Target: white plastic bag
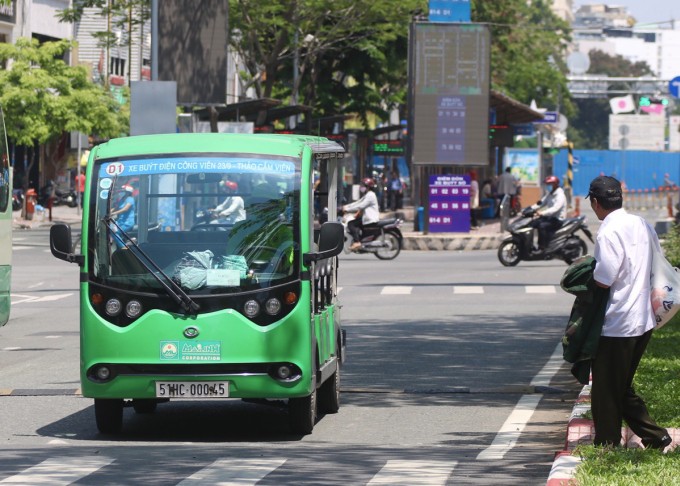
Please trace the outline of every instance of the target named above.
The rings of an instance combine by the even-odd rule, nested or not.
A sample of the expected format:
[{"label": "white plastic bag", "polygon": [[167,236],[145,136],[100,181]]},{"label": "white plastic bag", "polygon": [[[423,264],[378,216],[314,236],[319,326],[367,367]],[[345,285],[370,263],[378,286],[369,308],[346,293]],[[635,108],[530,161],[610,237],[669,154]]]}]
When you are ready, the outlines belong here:
[{"label": "white plastic bag", "polygon": [[650,243],[652,254],[652,259],[650,279],[651,293],[651,302],[656,322],[655,330],[658,329],[666,323],[677,313],[680,308],[680,274],[680,270],[674,267],[667,261],[654,237],[650,233]]}]

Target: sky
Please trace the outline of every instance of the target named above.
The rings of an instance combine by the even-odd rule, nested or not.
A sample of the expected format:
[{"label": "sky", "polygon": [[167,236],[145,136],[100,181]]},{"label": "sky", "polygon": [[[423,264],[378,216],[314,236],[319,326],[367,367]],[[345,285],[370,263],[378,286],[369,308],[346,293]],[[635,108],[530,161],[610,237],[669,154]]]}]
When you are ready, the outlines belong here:
[{"label": "sky", "polygon": [[601,4],[623,6],[627,7],[630,14],[639,22],[645,23],[666,21],[674,18],[680,20],[680,1],[676,0],[574,0],[573,4],[575,9],[579,6],[585,4]]}]

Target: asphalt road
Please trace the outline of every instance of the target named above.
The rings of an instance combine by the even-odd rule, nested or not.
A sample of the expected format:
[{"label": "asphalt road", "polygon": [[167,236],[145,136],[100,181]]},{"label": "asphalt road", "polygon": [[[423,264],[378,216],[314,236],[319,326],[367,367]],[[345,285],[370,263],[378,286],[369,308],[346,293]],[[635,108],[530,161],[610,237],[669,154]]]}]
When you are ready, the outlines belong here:
[{"label": "asphalt road", "polygon": [[559,289],[559,280],[566,266],[560,262],[524,262],[513,268],[502,267],[493,251],[447,252],[403,252],[395,261],[382,262],[369,255],[341,256],[339,283],[343,322],[348,334],[348,361],[342,369],[342,404],[339,414],[321,416],[311,436],[301,437],[288,433],[284,409],[279,403],[259,404],[240,402],[178,402],[160,405],[156,413],[144,416],[126,408],[123,434],[113,437],[100,435],[95,427],[92,401],[78,396],[78,267],[53,259],[47,245],[47,230],[15,232],[12,316],[8,325],[0,329],[0,484],[25,484],[32,480],[52,484],[199,484],[457,484],[545,484],[556,451],[563,448],[567,417],[580,387],[561,362],[558,343],[574,299]]}]

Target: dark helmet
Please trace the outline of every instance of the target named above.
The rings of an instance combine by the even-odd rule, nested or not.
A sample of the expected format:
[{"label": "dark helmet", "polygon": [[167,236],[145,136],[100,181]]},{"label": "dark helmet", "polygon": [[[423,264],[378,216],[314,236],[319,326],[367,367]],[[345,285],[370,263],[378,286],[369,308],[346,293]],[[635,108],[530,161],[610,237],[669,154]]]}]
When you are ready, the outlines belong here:
[{"label": "dark helmet", "polygon": [[361,182],[362,184],[371,189],[375,187],[375,181],[371,178],[366,177],[368,178],[363,178]]},{"label": "dark helmet", "polygon": [[544,183],[548,185],[552,185],[554,189],[560,185],[560,181],[558,177],[554,175],[549,175],[551,176],[547,176],[544,180]]}]

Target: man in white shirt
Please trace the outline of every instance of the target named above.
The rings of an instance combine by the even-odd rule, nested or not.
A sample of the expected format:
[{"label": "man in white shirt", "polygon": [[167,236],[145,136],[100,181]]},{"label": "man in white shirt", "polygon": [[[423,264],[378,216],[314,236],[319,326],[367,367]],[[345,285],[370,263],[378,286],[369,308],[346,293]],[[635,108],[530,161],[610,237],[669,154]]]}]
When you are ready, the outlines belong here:
[{"label": "man in white shirt", "polygon": [[220,185],[228,195],[222,203],[210,211],[214,219],[210,222],[216,224],[233,223],[247,219],[244,206],[244,202],[241,197],[232,195],[238,192],[238,185],[232,181],[220,181]]},{"label": "man in white shirt", "polygon": [[558,229],[566,217],[567,205],[566,195],[560,184],[559,178],[553,175],[551,175],[545,178],[544,182],[551,190],[534,206],[537,210],[535,215],[539,217],[530,224],[538,230],[538,241],[539,251],[545,249],[549,242],[552,233]]},{"label": "man in white shirt", "polygon": [[377,197],[374,192],[375,183],[373,179],[369,178],[364,178],[361,182],[360,191],[365,195],[358,200],[352,203],[343,206],[343,211],[348,212],[357,211],[361,211],[361,218],[357,217],[348,223],[349,230],[353,238],[353,242],[349,249],[355,250],[361,247],[361,236],[363,229],[369,226],[374,226],[380,219],[379,207]]},{"label": "man in white shirt", "polygon": [[592,362],[592,375],[591,406],[596,433],[593,441],[595,445],[619,445],[621,441],[621,427],[624,419],[646,448],[663,449],[672,442],[666,429],[659,427],[649,415],[644,401],[635,394],[632,384],[636,370],[651,336],[655,323],[650,297],[651,245],[659,245],[654,229],[640,217],[628,214],[622,207],[622,191],[620,182],[612,177],[600,176],[591,181],[588,195],[594,212],[602,223],[598,231],[594,254],[596,261],[594,279],[599,286],[611,289],[596,355]]}]

